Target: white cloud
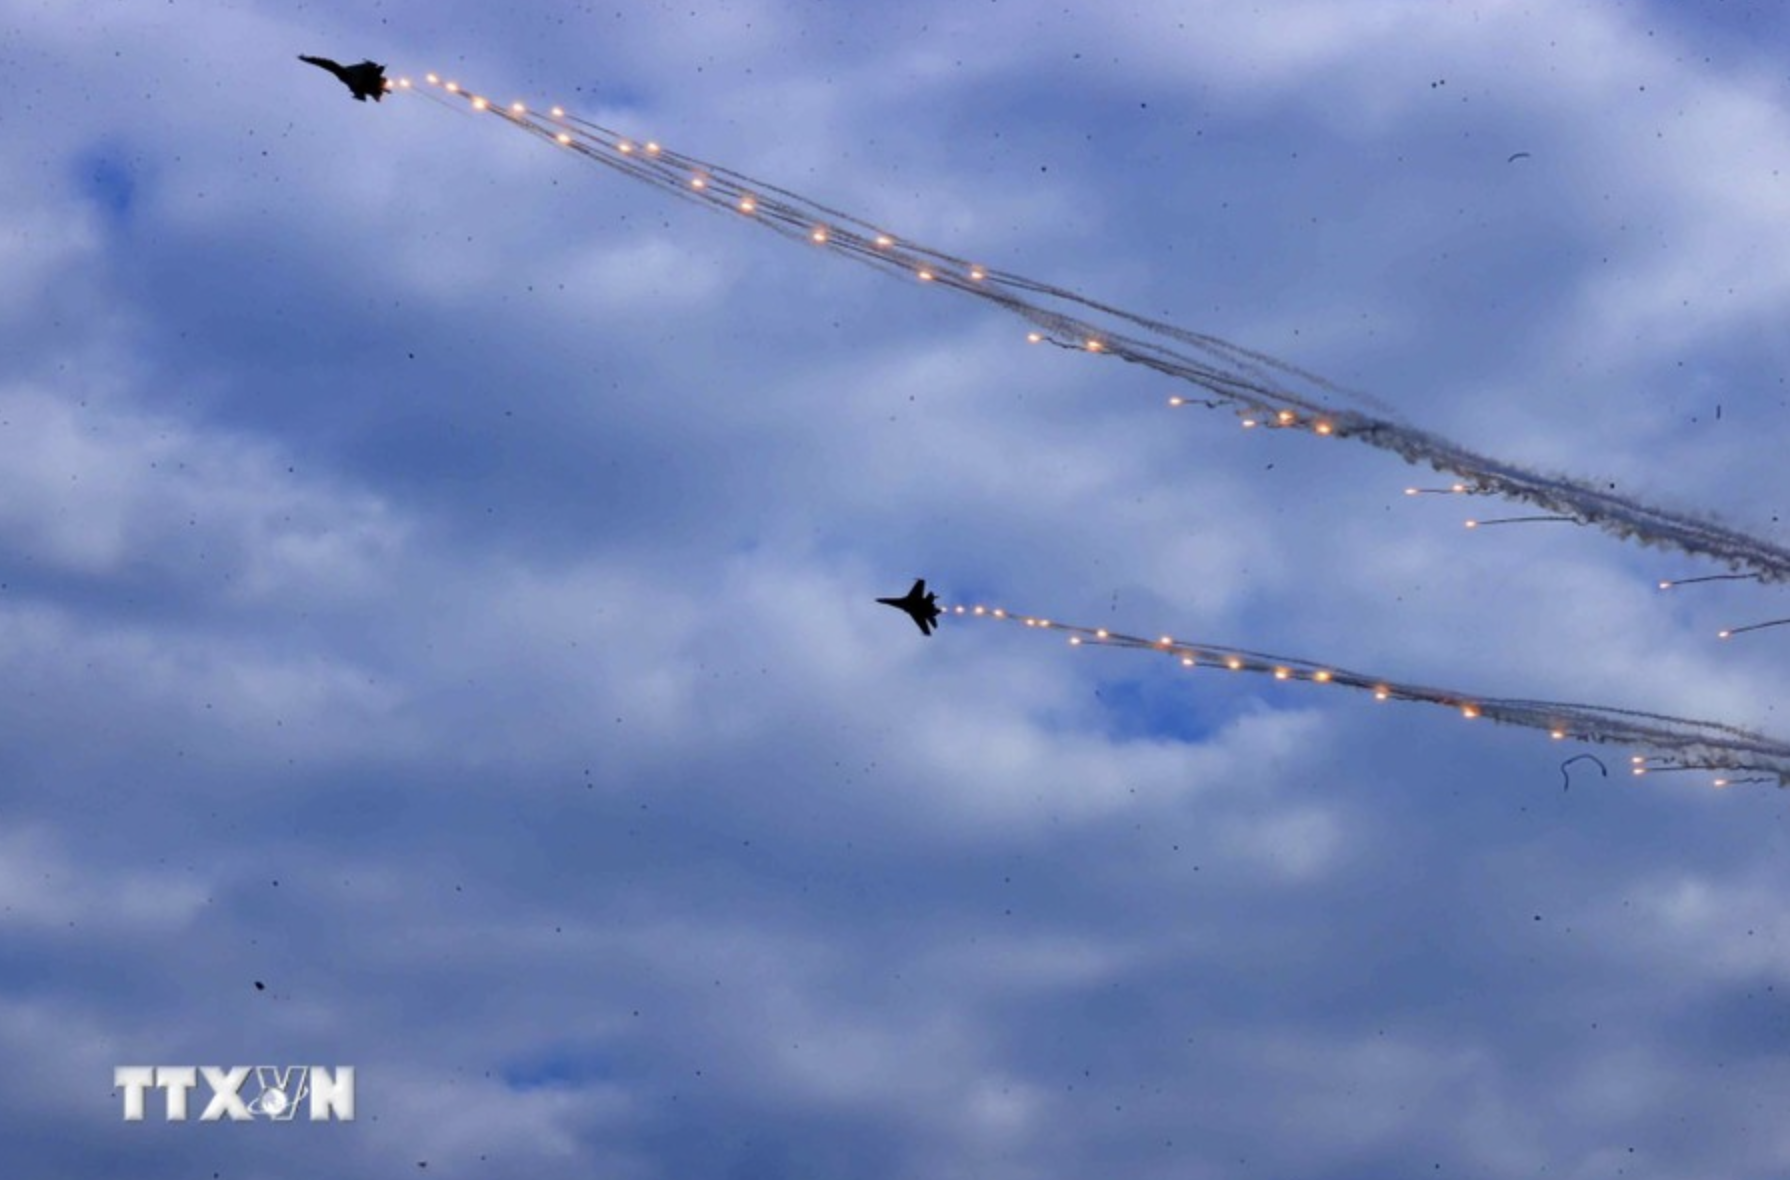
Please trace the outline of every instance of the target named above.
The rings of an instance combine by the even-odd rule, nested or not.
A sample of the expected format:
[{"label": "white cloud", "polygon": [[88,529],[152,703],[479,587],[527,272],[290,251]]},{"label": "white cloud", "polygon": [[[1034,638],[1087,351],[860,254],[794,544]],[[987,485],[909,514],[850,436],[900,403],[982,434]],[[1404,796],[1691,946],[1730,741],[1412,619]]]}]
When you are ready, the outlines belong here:
[{"label": "white cloud", "polygon": [[[597,112],[960,251],[1205,327],[1207,316],[1367,368],[1350,379],[1498,445],[1747,513],[1722,470],[1762,471],[1742,499],[1772,503],[1776,398],[1753,328],[1784,300],[1771,266],[1778,94],[1745,69],[1650,45],[1620,12],[1392,4],[1037,9],[943,4],[882,19],[758,3],[659,15],[430,7],[324,30],[244,11],[30,10],[18,93],[79,74],[55,120],[24,119],[5,160],[63,184],[79,151],[110,143],[139,185],[120,225],[30,184],[10,195],[7,259],[45,303],[0,300],[12,316],[84,302],[80,320],[39,315],[0,399],[4,801],[25,817],[0,839],[0,919],[36,958],[0,976],[0,1035],[10,1059],[49,1064],[61,1113],[116,1112],[102,1085],[123,1044],[204,1044],[229,1024],[359,1060],[371,1112],[344,1174],[525,1164],[535,1176],[740,1173],[838,1157],[873,1175],[1223,1175],[1430,1160],[1483,1173],[1780,1174],[1781,1138],[1723,1111],[1782,1086],[1775,1064],[1733,1060],[1770,1020],[1745,994],[1783,974],[1765,796],[1579,777],[1562,793],[1547,739],[1490,741],[1441,712],[1063,645],[1060,636],[956,618],[930,640],[872,600],[923,572],[936,589],[1086,622],[1291,652],[1433,684],[1771,722],[1783,675],[1769,645],[1715,646],[1705,624],[1771,599],[1658,596],[1651,555],[1573,530],[1463,537],[1456,505],[1403,500],[1413,472],[1381,456],[1162,408],[1169,389],[1132,365],[1023,345],[1023,324],[685,210],[501,127],[407,102],[354,105],[292,52],[434,56],[484,86],[567,86]],[[1679,462],[1675,402],[1615,415],[1681,346],[1745,423]],[[31,1162],[68,1175],[95,1171],[73,1129]],[[514,1082],[560,1049],[591,1068],[552,1085]],[[1487,180],[1511,141],[1538,166]],[[193,1139],[186,1173],[227,1162]]]},{"label": "white cloud", "polygon": [[90,863],[70,856],[54,834],[41,828],[21,828],[0,835],[0,926],[87,931],[102,931],[112,938],[169,937],[189,927],[208,901],[206,881],[176,869],[135,870],[104,863]]},{"label": "white cloud", "polygon": [[208,584],[208,591],[238,602],[302,596],[310,600],[363,593],[378,582],[380,564],[393,556],[404,542],[405,528],[381,499],[291,474],[290,457],[265,439],[203,428],[107,401],[89,403],[35,389],[15,388],[0,394],[0,429],[14,458],[0,472],[0,535],[23,559],[89,576],[127,579],[145,570],[174,581]]}]

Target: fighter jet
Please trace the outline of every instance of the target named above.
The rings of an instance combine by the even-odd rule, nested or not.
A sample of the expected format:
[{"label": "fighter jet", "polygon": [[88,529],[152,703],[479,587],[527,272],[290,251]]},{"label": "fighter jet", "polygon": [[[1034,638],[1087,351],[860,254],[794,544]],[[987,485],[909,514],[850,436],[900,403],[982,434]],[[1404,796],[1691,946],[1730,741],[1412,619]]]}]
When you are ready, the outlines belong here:
[{"label": "fighter jet", "polygon": [[941,612],[936,603],[936,594],[925,591],[925,579],[919,578],[905,597],[897,598],[877,598],[878,602],[902,610],[909,615],[921,630],[923,635],[930,635]]},{"label": "fighter jet", "polygon": [[355,99],[364,102],[369,96],[378,102],[386,91],[385,67],[369,60],[355,65],[345,67],[327,58],[299,55],[300,60],[319,67],[333,74],[350,89]]}]

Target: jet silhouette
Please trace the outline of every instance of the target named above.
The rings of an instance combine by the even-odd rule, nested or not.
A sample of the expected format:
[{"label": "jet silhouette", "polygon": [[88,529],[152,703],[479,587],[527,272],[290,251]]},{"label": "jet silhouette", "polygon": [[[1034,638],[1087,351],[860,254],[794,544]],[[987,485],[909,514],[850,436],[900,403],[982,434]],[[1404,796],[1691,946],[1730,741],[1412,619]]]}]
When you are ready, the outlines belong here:
[{"label": "jet silhouette", "polygon": [[909,615],[921,630],[923,635],[930,635],[941,612],[936,603],[936,594],[925,591],[925,579],[917,579],[908,594],[900,598],[877,598],[878,602],[902,610]]},{"label": "jet silhouette", "polygon": [[327,58],[299,55],[300,60],[327,70],[348,86],[357,101],[365,101],[369,96],[376,101],[381,101],[386,89],[384,66],[368,60],[356,65],[345,67]]}]

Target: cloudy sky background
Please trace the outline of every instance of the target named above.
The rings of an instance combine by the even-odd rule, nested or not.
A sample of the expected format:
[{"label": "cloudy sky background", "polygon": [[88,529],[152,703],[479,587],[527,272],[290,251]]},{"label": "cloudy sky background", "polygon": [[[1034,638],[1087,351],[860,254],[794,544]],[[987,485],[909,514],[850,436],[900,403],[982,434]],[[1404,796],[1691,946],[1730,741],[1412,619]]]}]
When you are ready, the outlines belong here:
[{"label": "cloudy sky background", "polygon": [[[0,1060],[0,1134],[12,1175],[428,1176],[655,1177],[1779,1176],[1790,1166],[1786,804],[1769,786],[1712,791],[1701,774],[1603,779],[1546,737],[1319,687],[1221,675],[985,623],[952,621],[931,641],[873,600],[924,574],[945,597],[1282,653],[1470,691],[1651,709],[1789,732],[1784,631],[1718,644],[1716,629],[1790,614],[1783,591],[1725,582],[1662,596],[1654,581],[1717,569],[1562,525],[1465,532],[1497,505],[1400,494],[1424,476],[1369,447],[1239,429],[1229,413],[1165,408],[1175,386],[1118,362],[1025,346],[1023,323],[943,291],[894,281],[654,192],[505,128],[403,96],[361,107],[296,52],[442,71],[499,98],[551,103],[782,184],[921,241],[1270,352],[1358,388],[1480,451],[1592,478],[1786,543],[1790,411],[1790,69],[1781,12],[1715,4],[760,3],[600,6],[51,3],[0,0],[0,54],[9,82],[0,209]],[[352,1126],[123,1125],[115,1064],[353,1063],[360,1111]]]}]

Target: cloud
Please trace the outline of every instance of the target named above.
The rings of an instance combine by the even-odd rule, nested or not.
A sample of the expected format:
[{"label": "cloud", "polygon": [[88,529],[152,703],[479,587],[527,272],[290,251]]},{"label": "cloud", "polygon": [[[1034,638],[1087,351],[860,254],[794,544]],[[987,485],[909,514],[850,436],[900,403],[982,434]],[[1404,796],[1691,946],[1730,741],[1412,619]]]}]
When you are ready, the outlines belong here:
[{"label": "cloud", "polygon": [[[448,2],[317,25],[268,11],[33,10],[19,21],[9,173],[40,178],[5,197],[0,322],[14,366],[0,391],[0,921],[19,951],[0,967],[0,1052],[30,1067],[6,1091],[0,1131],[28,1172],[258,1175],[321,1163],[338,1174],[723,1175],[1400,1175],[1781,1175],[1786,1144],[1755,1104],[1784,1083],[1774,1055],[1779,882],[1766,791],[1704,791],[1697,775],[1559,779],[1569,747],[1399,704],[1067,644],[1046,632],[954,617],[931,639],[873,600],[923,574],[946,598],[1295,655],[1470,690],[1652,708],[1776,727],[1783,672],[1771,643],[1715,645],[1714,627],[1775,612],[1769,590],[1741,583],[1659,595],[1657,556],[1573,529],[1462,531],[1460,502],[1401,496],[1413,473],[1385,458],[1181,408],[1148,372],[1025,343],[1015,323],[642,190],[519,135],[400,96],[362,108],[292,54],[367,55],[554,102],[777,181],[946,249],[1288,355],[1484,447],[1762,523],[1783,486],[1768,322],[1783,293],[1757,261],[1780,101],[1760,59],[1604,6],[1564,13],[1406,4],[1084,8],[921,6],[881,18],[768,3],[659,13],[522,12]],[[356,1064],[361,1118],[298,1140],[249,1130],[229,1143],[118,1118],[115,1064],[266,1058]]]},{"label": "cloud", "polygon": [[173,869],[116,874],[78,863],[57,846],[57,838],[43,828],[24,828],[8,833],[0,845],[0,918],[9,926],[47,929],[62,927],[104,931],[111,937],[168,937],[190,926],[207,900],[201,884]]},{"label": "cloud", "polygon": [[373,496],[344,494],[314,478],[295,478],[276,444],[238,433],[196,430],[177,419],[112,404],[75,402],[40,389],[15,388],[0,395],[0,426],[17,456],[0,477],[0,532],[17,560],[86,577],[208,583],[206,591],[240,602],[288,594],[338,596],[363,591],[376,577],[377,564],[403,544],[402,530],[389,507]]}]

